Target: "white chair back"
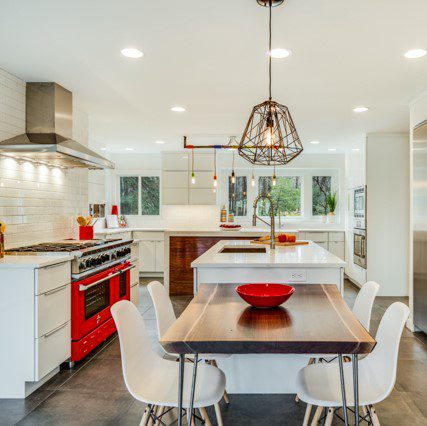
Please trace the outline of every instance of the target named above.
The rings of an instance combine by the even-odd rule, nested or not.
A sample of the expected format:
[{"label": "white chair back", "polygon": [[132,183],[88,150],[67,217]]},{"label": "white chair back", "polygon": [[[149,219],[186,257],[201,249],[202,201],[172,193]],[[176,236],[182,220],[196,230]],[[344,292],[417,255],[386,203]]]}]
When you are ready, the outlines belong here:
[{"label": "white chair back", "polygon": [[369,331],[370,327],[371,316],[373,304],[380,287],[379,284],[373,281],[369,281],[364,284],[360,290],[357,296],[352,310],[354,314],[367,331]]},{"label": "white chair back", "polygon": [[160,282],[156,281],[152,281],[148,286],[148,290],[154,305],[157,323],[158,338],[160,339],[175,321],[176,318],[171,300],[164,286]]},{"label": "white chair back", "polygon": [[376,336],[377,345],[372,352],[359,362],[371,372],[372,381],[378,389],[379,394],[377,396],[379,402],[388,396],[393,389],[396,378],[398,355],[400,340],[404,326],[409,316],[410,309],[401,302],[396,302],[388,307],[381,320]]},{"label": "white chair back", "polygon": [[152,372],[155,367],[162,359],[153,351],[150,339],[145,326],[144,321],[140,313],[133,303],[125,299],[114,304],[111,308],[111,312],[117,328],[120,344],[123,375],[128,390],[138,400],[141,396],[141,388],[148,386],[152,386]]}]

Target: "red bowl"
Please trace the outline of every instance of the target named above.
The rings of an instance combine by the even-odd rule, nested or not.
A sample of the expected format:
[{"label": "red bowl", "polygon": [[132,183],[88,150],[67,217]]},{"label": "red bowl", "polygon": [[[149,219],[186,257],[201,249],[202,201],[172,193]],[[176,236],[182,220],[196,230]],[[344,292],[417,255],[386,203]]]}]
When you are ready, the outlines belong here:
[{"label": "red bowl", "polygon": [[251,305],[257,308],[267,308],[276,307],[282,304],[289,299],[295,290],[294,287],[285,284],[263,283],[259,284],[246,284],[238,286],[236,290],[241,298]]}]

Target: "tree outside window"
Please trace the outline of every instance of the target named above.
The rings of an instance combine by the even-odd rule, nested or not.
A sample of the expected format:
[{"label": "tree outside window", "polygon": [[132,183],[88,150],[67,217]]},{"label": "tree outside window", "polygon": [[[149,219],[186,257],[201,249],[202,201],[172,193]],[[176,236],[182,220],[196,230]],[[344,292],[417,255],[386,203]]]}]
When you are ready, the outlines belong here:
[{"label": "tree outside window", "polygon": [[327,215],[329,211],[327,201],[328,196],[331,194],[332,182],[332,176],[313,176],[312,181],[313,185],[312,202],[313,207],[312,211],[314,216],[323,215]]},{"label": "tree outside window", "polygon": [[138,176],[127,176],[125,177],[120,177],[120,210],[121,214],[130,215],[138,215]]},{"label": "tree outside window", "polygon": [[229,212],[232,213],[236,216],[247,216],[247,176],[236,176],[236,180],[234,184],[229,176]]},{"label": "tree outside window", "polygon": [[155,176],[141,176],[141,215],[160,215],[160,181],[159,177]]},{"label": "tree outside window", "polygon": [[[259,178],[258,186],[259,190],[259,194],[272,196],[276,212],[276,215],[295,216],[301,216],[301,176],[282,176],[277,178],[275,187],[272,184],[272,176],[264,176]],[[258,207],[258,215],[263,216],[269,215],[270,206],[268,201],[264,200],[260,200]]]}]

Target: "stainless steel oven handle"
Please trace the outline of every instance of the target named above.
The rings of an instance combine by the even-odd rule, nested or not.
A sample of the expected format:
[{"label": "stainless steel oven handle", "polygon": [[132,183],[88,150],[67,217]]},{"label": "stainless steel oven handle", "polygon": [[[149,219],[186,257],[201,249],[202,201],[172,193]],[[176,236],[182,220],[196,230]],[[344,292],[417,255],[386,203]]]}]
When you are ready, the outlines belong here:
[{"label": "stainless steel oven handle", "polygon": [[67,326],[68,322],[67,322],[63,324],[51,331],[43,335],[44,338],[46,338],[54,334],[63,328]]},{"label": "stainless steel oven handle", "polygon": [[120,274],[122,272],[116,272],[116,273],[109,275],[89,285],[84,285],[80,284],[79,287],[79,291],[85,291],[107,280]]},{"label": "stainless steel oven handle", "polygon": [[121,270],[120,273],[126,272],[127,271],[136,267],[136,265],[131,265],[133,266],[130,266],[126,268]]}]

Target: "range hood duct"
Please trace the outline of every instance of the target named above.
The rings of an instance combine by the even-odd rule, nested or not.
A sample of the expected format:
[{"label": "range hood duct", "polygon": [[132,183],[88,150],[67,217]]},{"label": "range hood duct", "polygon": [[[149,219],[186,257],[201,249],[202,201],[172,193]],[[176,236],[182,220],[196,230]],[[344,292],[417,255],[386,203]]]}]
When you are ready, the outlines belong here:
[{"label": "range hood duct", "polygon": [[72,139],[72,93],[58,84],[49,82],[50,83],[26,83],[26,133],[0,142],[0,154],[24,160],[28,160],[44,164],[66,168],[111,169],[115,167],[113,163]]}]

